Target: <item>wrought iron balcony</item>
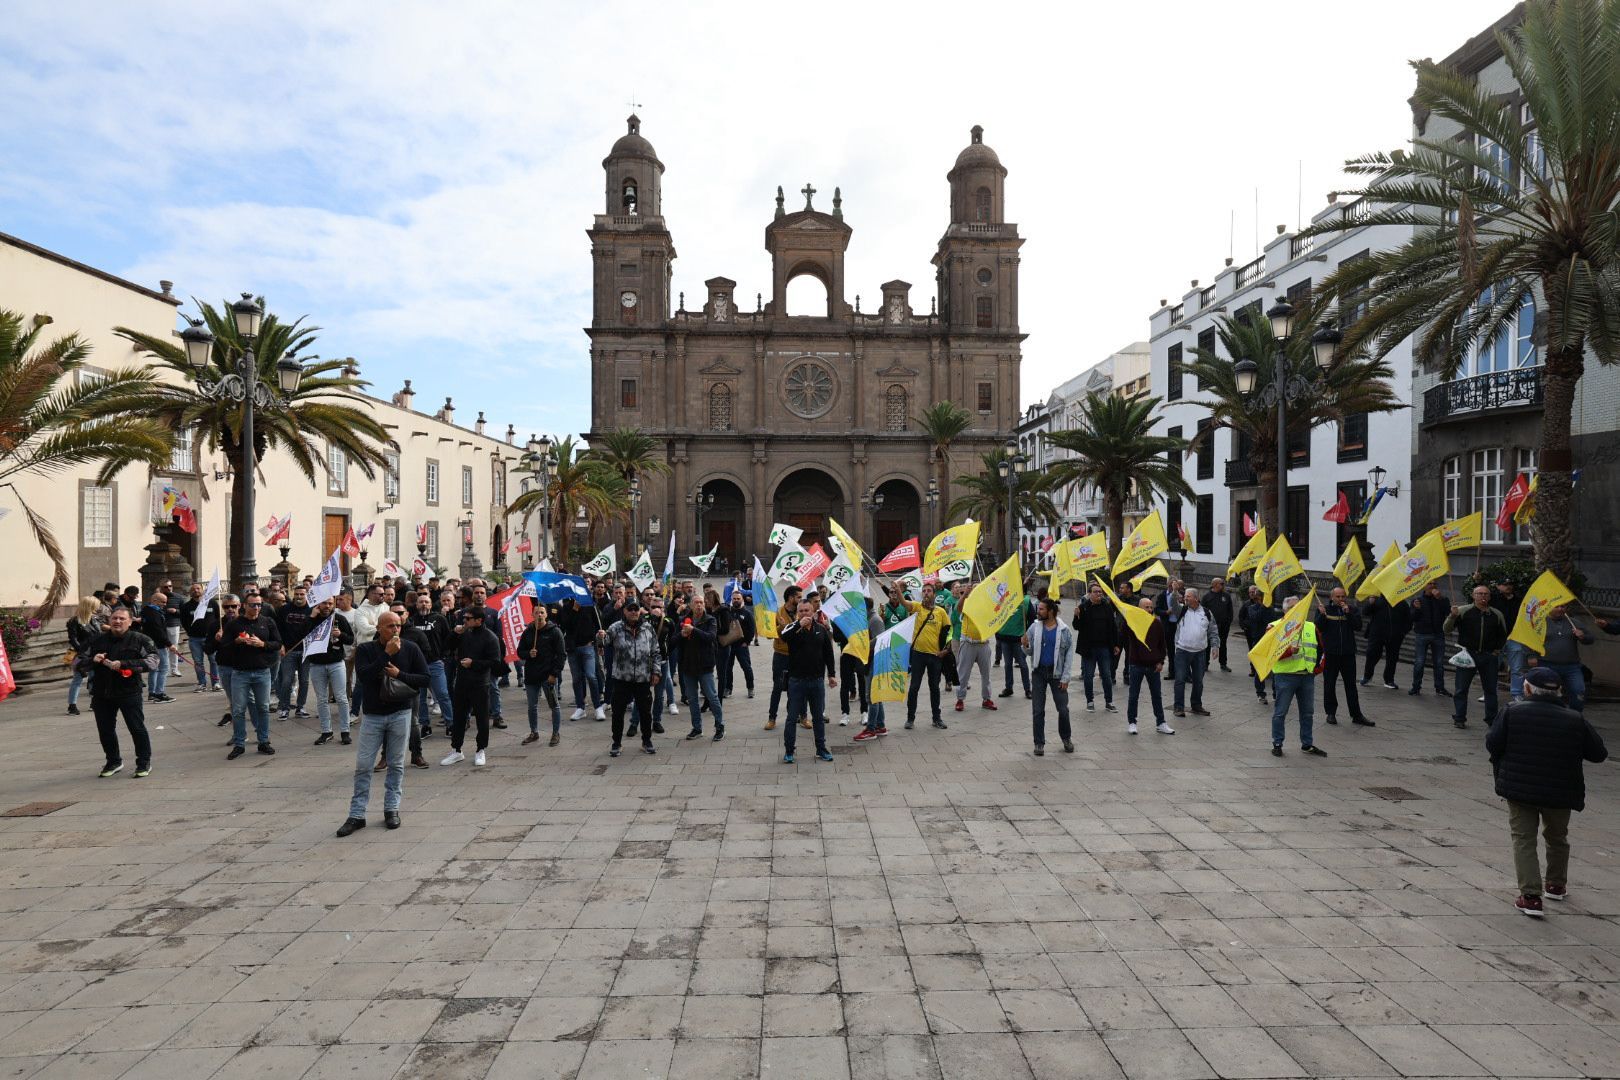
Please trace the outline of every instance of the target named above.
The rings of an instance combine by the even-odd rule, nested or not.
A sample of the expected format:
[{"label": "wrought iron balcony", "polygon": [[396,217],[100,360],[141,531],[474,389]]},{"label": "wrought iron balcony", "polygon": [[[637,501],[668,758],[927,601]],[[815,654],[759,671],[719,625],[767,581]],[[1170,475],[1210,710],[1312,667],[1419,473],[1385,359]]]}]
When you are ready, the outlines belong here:
[{"label": "wrought iron balcony", "polygon": [[1487,373],[1442,383],[1426,391],[1424,398],[1423,425],[1427,426],[1471,417],[1475,414],[1494,409],[1542,405],[1543,400],[1542,367],[1534,366]]},{"label": "wrought iron balcony", "polygon": [[1256,486],[1258,482],[1258,477],[1252,465],[1246,460],[1231,460],[1225,463],[1225,485],[1229,487],[1237,487]]}]

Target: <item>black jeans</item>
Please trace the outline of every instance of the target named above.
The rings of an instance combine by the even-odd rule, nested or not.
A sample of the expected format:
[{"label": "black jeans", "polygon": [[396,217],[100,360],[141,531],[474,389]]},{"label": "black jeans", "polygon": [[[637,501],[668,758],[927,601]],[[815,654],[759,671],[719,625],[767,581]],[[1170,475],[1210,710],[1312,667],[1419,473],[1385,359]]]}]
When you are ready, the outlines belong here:
[{"label": "black jeans", "polygon": [[849,705],[852,697],[857,698],[861,715],[864,716],[868,709],[868,695],[867,680],[868,664],[847,652],[843,652],[840,658],[840,676],[839,699],[841,715],[848,717],[849,713]]},{"label": "black jeans", "polygon": [[611,725],[613,746],[620,746],[625,730],[625,712],[633,700],[636,706],[638,719],[631,727],[631,734],[639,732],[643,746],[651,745],[651,728],[652,706],[651,687],[649,683],[614,679],[611,690]]},{"label": "black jeans", "polygon": [[944,651],[939,656],[941,671],[946,683],[947,687],[954,687],[959,684],[961,680],[954,650],[951,645],[947,644]]},{"label": "black jeans", "polygon": [[[144,718],[144,706],[141,694],[137,693],[109,699],[92,697],[91,706],[108,765],[122,764],[122,760],[117,731],[117,720],[121,712],[134,745],[137,769],[151,764],[151,744]],[[137,691],[141,689],[137,681]]]},{"label": "black jeans", "polygon": [[1335,681],[1342,681],[1346,705],[1352,719],[1362,717],[1356,679],[1356,659],[1354,652],[1346,654],[1328,654],[1324,656],[1323,681],[1323,698],[1325,715],[1330,718],[1336,715],[1338,702]]},{"label": "black jeans", "polygon": [[742,668],[747,691],[752,692],[754,688],[754,678],[749,645],[745,642],[738,642],[727,647],[724,660],[722,693],[730,694],[734,686],[734,665]]},{"label": "black jeans", "polygon": [[777,719],[781,700],[786,693],[788,678],[788,656],[784,653],[775,652],[773,646],[772,661],[772,686],[768,709],[768,720],[774,723]]},{"label": "black jeans", "polygon": [[1013,688],[1013,668],[1015,663],[1022,679],[1022,688],[1027,695],[1031,692],[1030,672],[1019,638],[995,638],[998,654],[1004,662],[1004,690],[1011,692]]},{"label": "black jeans", "polygon": [[1217,622],[1218,640],[1219,640],[1218,659],[1219,666],[1224,670],[1228,668],[1228,639],[1232,624],[1228,622]]},{"label": "black jeans", "polygon": [[1363,672],[1363,679],[1370,681],[1373,677],[1378,660],[1383,658],[1383,682],[1387,685],[1395,685],[1395,673],[1401,648],[1405,634],[1387,640],[1370,640]]},{"label": "black jeans", "polygon": [[913,649],[910,658],[910,684],[907,701],[907,723],[914,721],[923,677],[927,676],[933,723],[941,722],[940,698],[941,656],[937,654],[926,654]]},{"label": "black jeans", "polygon": [[453,723],[451,733],[452,750],[461,751],[466,731],[469,711],[477,722],[476,748],[480,751],[488,747],[490,724],[490,692],[488,676],[464,673],[458,679],[453,700]]}]

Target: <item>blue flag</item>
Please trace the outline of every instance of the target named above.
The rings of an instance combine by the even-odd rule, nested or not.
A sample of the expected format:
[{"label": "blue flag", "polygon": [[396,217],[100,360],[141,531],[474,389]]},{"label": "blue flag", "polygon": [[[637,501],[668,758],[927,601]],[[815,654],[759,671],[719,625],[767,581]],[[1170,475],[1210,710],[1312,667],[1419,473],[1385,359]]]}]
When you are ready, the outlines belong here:
[{"label": "blue flag", "polygon": [[524,578],[533,588],[533,595],[538,602],[548,604],[560,603],[563,599],[572,599],[584,607],[593,605],[592,593],[583,577],[540,571],[529,571],[524,574]]}]

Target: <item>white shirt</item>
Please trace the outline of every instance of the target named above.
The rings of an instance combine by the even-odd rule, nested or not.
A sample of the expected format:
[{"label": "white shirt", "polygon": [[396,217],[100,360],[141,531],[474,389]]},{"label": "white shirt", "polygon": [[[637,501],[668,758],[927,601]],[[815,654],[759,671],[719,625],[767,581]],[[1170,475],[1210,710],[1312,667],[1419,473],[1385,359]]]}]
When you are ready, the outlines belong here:
[{"label": "white shirt", "polygon": [[1209,615],[1201,606],[1196,609],[1189,607],[1184,610],[1176,626],[1175,643],[1177,648],[1186,651],[1201,652],[1208,648],[1208,631]]},{"label": "white shirt", "polygon": [[364,602],[352,610],[350,622],[355,634],[357,645],[366,643],[374,639],[377,631],[377,624],[381,614],[389,609],[384,603],[373,604]]}]

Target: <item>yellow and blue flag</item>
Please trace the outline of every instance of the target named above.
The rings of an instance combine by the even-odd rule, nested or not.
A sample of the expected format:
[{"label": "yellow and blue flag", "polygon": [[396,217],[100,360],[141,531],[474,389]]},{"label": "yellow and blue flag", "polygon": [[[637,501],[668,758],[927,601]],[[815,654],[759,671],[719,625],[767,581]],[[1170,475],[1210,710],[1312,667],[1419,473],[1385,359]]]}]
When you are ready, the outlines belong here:
[{"label": "yellow and blue flag", "polygon": [[776,620],[779,604],[774,585],[766,574],[760,559],[755,555],[752,584],[754,613],[756,632],[760,637],[772,639],[777,637]]},{"label": "yellow and blue flag", "polygon": [[848,591],[831,593],[823,603],[822,610],[829,620],[843,635],[846,640],[844,651],[864,663],[870,659],[870,636],[864,589],[856,589]]},{"label": "yellow and blue flag", "polygon": [[1021,608],[1025,595],[1022,582],[1019,556],[1015,554],[980,582],[963,601],[962,610],[964,622],[971,621],[976,631],[975,637],[987,638],[1001,629]]},{"label": "yellow and blue flag", "polygon": [[874,702],[899,702],[906,698],[911,644],[917,616],[910,616],[880,634],[874,643],[870,677],[870,700]]}]

